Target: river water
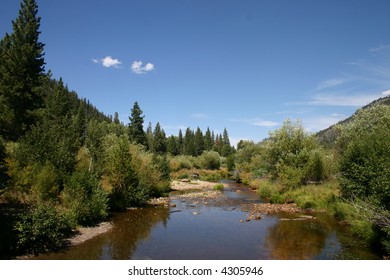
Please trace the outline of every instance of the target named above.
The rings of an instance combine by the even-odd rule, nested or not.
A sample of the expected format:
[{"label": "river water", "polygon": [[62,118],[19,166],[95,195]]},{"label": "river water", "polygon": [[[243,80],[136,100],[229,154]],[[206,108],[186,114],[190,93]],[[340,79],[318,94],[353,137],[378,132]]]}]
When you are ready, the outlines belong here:
[{"label": "river water", "polygon": [[199,259],[276,259],[280,260],[291,259],[379,259],[380,257],[348,234],[346,230],[332,218],[323,213],[312,214],[316,219],[299,219],[300,214],[291,214],[283,213],[264,215],[262,219],[244,222],[248,214],[241,209],[240,205],[246,203],[263,203],[259,198],[256,193],[241,185],[229,181],[229,187],[225,189],[224,196],[229,203],[218,205],[200,203],[195,205],[189,200],[181,199],[173,200],[175,208],[151,207],[130,210],[125,213],[115,214],[112,219],[113,227],[109,232],[102,234],[79,245],[71,247],[61,252],[41,255],[36,259],[90,259],[94,260],[105,259],[150,259],[154,260],[163,259],[182,260]]}]

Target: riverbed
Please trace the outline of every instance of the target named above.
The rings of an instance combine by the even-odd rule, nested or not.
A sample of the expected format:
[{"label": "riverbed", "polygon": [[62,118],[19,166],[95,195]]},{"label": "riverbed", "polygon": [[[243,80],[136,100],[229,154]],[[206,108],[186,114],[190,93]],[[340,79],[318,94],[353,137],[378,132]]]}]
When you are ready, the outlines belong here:
[{"label": "riverbed", "polygon": [[350,235],[347,230],[333,218],[324,213],[287,210],[251,213],[250,209],[258,209],[267,208],[267,204],[259,198],[256,192],[242,185],[229,181],[224,181],[225,186],[224,191],[214,191],[210,185],[204,186],[196,181],[189,183],[188,191],[184,188],[172,193],[169,199],[164,199],[145,208],[137,208],[113,215],[110,230],[97,236],[59,252],[39,255],[35,259],[84,259],[88,260],[111,259],[149,259],[153,260],[164,259],[180,260],[203,259],[211,260],[216,259],[275,259],[279,260],[292,259],[379,259],[381,258]]}]

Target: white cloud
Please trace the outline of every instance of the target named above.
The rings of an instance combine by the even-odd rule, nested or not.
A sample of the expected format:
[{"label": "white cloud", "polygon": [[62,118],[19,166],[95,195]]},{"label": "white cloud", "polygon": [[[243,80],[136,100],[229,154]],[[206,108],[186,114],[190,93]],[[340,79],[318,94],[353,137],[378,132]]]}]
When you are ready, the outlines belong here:
[{"label": "white cloud", "polygon": [[99,63],[99,60],[98,59],[91,59],[93,63],[97,63],[95,64]]},{"label": "white cloud", "polygon": [[265,120],[257,118],[253,118],[255,119],[229,119],[229,121],[234,122],[240,122],[245,123],[256,126],[267,127],[272,127],[277,126],[280,124],[278,123],[273,121]]},{"label": "white cloud", "polygon": [[252,124],[252,125],[264,127],[273,127],[278,125],[279,123],[273,121],[259,120],[258,121],[254,121]]},{"label": "white cloud", "polygon": [[387,91],[384,91],[383,90],[382,95],[390,95],[390,90],[385,90]]},{"label": "white cloud", "polygon": [[370,94],[350,95],[346,95],[326,94],[316,94],[312,99],[312,100],[307,102],[307,104],[313,105],[332,106],[345,106],[360,107],[366,105],[374,100],[379,98],[378,94]]},{"label": "white cloud", "polygon": [[123,63],[118,60],[119,59],[114,59],[110,56],[107,56],[101,60],[103,66],[106,67],[115,67],[115,68],[119,67],[119,65]]},{"label": "white cloud", "polygon": [[139,74],[144,74],[148,72],[152,71],[156,68],[155,67],[152,63],[147,63],[144,67],[142,61],[134,61],[131,66],[131,69],[134,73]]},{"label": "white cloud", "polygon": [[327,128],[331,126],[346,118],[346,116],[342,114],[338,114],[336,113],[328,116],[311,116],[313,117],[303,119],[303,124],[306,130],[310,131],[311,132],[316,132]]}]

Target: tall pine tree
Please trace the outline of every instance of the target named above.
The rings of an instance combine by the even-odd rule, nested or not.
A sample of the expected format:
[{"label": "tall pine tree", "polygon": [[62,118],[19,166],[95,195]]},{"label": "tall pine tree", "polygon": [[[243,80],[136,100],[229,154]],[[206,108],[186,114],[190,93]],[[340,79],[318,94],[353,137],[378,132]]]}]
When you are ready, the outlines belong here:
[{"label": "tall pine tree", "polygon": [[147,146],[147,142],[146,135],[143,129],[143,125],[144,119],[143,112],[140,108],[138,104],[138,102],[135,102],[133,107],[131,111],[131,115],[129,118],[130,121],[129,126],[129,135],[130,139],[136,143],[146,146]]},{"label": "tall pine tree", "polygon": [[6,139],[16,140],[26,132],[35,121],[35,110],[43,106],[43,100],[39,88],[41,84],[44,73],[44,44],[39,41],[40,16],[37,16],[38,11],[38,7],[35,0],[23,0],[20,8],[18,17],[12,23],[13,27],[13,31],[10,35],[6,34],[0,44],[0,99],[1,103],[0,132]]}]

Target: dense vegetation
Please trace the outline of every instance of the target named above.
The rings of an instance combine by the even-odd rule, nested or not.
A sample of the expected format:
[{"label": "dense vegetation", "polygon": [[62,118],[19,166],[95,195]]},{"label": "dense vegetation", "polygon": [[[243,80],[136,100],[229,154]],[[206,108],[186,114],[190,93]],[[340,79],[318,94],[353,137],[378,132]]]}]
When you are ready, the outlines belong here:
[{"label": "dense vegetation", "polygon": [[[110,211],[122,211],[129,207],[143,205],[150,197],[164,195],[170,188],[170,167],[175,160],[173,156],[181,156],[193,162],[201,162],[201,167],[208,169],[220,169],[220,154],[228,155],[233,152],[226,128],[223,135],[216,135],[208,129],[205,134],[198,128],[194,131],[188,128],[184,136],[181,130],[177,136],[167,137],[159,122],[152,131],[151,123],[144,132],[144,116],[139,104],[135,101],[127,126],[121,123],[117,113],[112,117],[99,112],[88,100],[80,99],[76,93],[69,90],[62,80],[53,79],[50,71],[45,72],[44,45],[39,39],[40,18],[35,0],[23,0],[17,17],[13,24],[12,34],[6,34],[0,42],[0,219],[1,236],[0,247],[1,257],[8,257],[13,254],[32,253],[59,248],[72,229],[80,225],[92,225],[107,217]],[[191,163],[184,169],[196,167]]]},{"label": "dense vegetation", "polygon": [[354,116],[352,121],[343,122],[333,128],[338,133],[331,146],[329,142],[322,145],[316,136],[307,133],[300,122],[294,122],[287,120],[280,129],[271,132],[269,138],[258,144],[242,140],[238,145],[235,156],[236,168],[240,171],[237,179],[258,190],[260,195],[274,203],[295,203],[304,208],[310,208],[326,210],[350,225],[352,233],[388,254],[390,250],[390,214],[388,210],[390,206],[389,194],[390,190],[390,167],[389,163],[390,153],[390,107],[383,103],[383,98],[380,103],[360,109]]},{"label": "dense vegetation", "polygon": [[[78,226],[95,224],[108,216],[111,211],[119,211],[146,203],[149,198],[163,195],[169,191],[170,180],[188,178],[195,174],[202,179],[216,182],[232,174],[240,181],[258,190],[260,195],[274,203],[295,203],[304,208],[324,209],[350,225],[353,233],[386,252],[390,253],[390,160],[390,98],[384,98],[358,111],[352,118],[316,135],[307,134],[300,121],[286,120],[282,127],[270,133],[269,138],[260,143],[241,141],[236,149],[231,146],[227,130],[218,135],[208,128],[204,134],[200,128],[180,130],[177,135],[167,136],[159,122],[153,127],[150,122],[144,131],[144,116],[140,106],[136,101],[132,107],[128,125],[121,124],[118,114],[107,116],[100,112],[86,99],[81,99],[60,80],[53,79],[50,71],[45,72],[44,44],[39,41],[39,20],[36,0],[23,0],[17,19],[13,23],[13,32],[0,40],[0,258],[28,252],[36,253],[61,247],[65,238]],[[214,189],[222,189],[219,184]]]}]

